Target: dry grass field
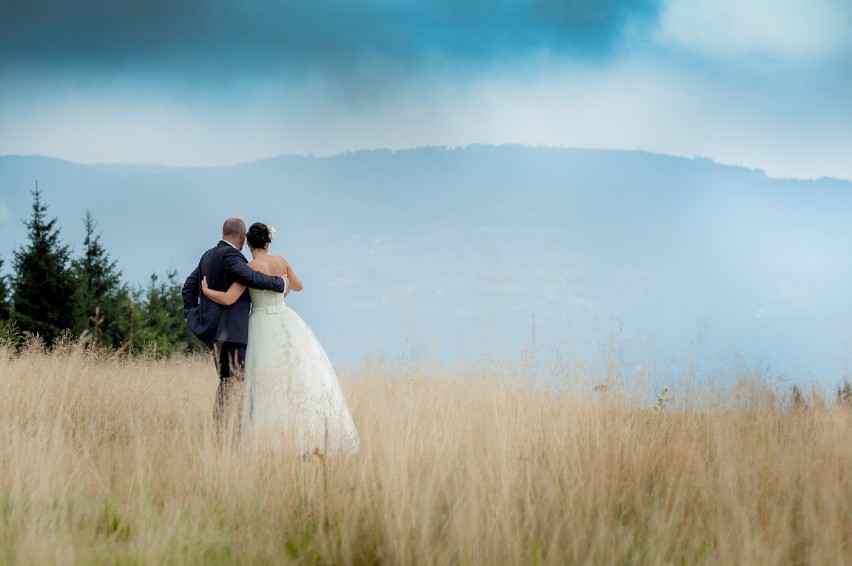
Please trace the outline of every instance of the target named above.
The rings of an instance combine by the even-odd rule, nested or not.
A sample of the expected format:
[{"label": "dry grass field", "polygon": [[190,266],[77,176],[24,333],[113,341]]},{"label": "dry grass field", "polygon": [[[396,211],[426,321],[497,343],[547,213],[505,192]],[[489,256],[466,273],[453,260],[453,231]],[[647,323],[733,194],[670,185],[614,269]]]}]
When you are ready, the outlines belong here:
[{"label": "dry grass field", "polygon": [[363,445],[357,457],[303,457],[217,442],[211,414],[216,378],[208,359],[196,357],[160,361],[106,356],[70,344],[50,353],[32,347],[15,356],[0,348],[0,564],[132,563],[137,564],[228,564],[287,563],[391,564],[852,564],[852,410],[830,402],[797,409],[759,387],[698,387],[659,410],[612,386],[594,391],[596,377],[576,368],[559,377],[564,387],[539,387],[514,380],[510,371],[473,370],[452,375],[373,364],[341,377]]}]

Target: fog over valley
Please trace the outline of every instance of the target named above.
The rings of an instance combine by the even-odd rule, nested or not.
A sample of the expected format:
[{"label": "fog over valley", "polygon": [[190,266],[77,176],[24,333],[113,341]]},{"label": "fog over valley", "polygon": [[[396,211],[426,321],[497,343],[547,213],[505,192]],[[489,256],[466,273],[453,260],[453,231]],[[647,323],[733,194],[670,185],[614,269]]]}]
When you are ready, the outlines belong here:
[{"label": "fog over valley", "polygon": [[490,358],[534,361],[542,372],[550,362],[603,364],[613,355],[621,358],[627,373],[651,372],[662,382],[687,372],[730,377],[738,369],[758,368],[770,378],[831,388],[850,374],[852,260],[847,248],[852,239],[852,182],[827,178],[806,181],[770,178],[759,170],[642,152],[538,148],[513,145],[354,152],[324,158],[291,156],[226,167],[171,168],[153,165],[81,165],[45,157],[0,156],[0,253],[8,273],[13,248],[22,245],[36,179],[51,217],[58,217],[63,239],[78,250],[82,244],[84,211],[92,211],[103,240],[130,283],[143,286],[151,274],[176,268],[182,280],[195,266],[201,253],[217,242],[223,219],[232,215],[265,222],[279,230],[271,251],[285,255],[305,281],[306,289],[287,298],[324,343],[333,362],[350,366],[360,364],[370,352],[408,363],[440,363],[453,368]]}]

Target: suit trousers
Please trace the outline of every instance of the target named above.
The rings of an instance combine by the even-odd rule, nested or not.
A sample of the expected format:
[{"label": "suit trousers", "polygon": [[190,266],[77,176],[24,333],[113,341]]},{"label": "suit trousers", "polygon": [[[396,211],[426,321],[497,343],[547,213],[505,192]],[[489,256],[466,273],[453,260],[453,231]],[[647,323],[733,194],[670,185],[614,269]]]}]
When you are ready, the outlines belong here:
[{"label": "suit trousers", "polygon": [[230,425],[238,428],[239,424],[240,409],[242,404],[242,390],[243,372],[245,360],[246,345],[229,342],[216,342],[212,346],[217,371],[220,380],[216,395],[214,410],[214,418],[220,428],[226,428]]}]

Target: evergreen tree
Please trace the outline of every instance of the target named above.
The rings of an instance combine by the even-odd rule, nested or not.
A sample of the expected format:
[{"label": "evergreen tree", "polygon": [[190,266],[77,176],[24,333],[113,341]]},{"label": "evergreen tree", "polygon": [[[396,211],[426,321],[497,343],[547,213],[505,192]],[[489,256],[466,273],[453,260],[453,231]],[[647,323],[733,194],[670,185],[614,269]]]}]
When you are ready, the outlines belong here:
[{"label": "evergreen tree", "polygon": [[121,280],[121,274],[116,261],[110,259],[108,252],[101,243],[99,234],[95,233],[96,222],[88,209],[84,220],[85,234],[83,245],[83,254],[72,262],[72,271],[75,283],[75,317],[73,330],[75,335],[88,335],[96,342],[114,348],[120,346],[126,339],[129,322],[126,309],[128,292]]},{"label": "evergreen tree", "polygon": [[148,287],[144,290],[137,290],[134,301],[136,308],[132,311],[134,323],[131,328],[133,349],[157,356],[169,356],[174,353],[201,350],[205,347],[188,329],[183,316],[183,302],[181,294],[182,284],[175,269],[167,272],[164,280],[156,274],[152,274]]},{"label": "evergreen tree", "polygon": [[0,257],[0,323],[4,322],[9,320],[11,312],[10,313],[9,294],[7,284],[7,276],[2,274],[2,268],[5,261]]},{"label": "evergreen tree", "polygon": [[14,272],[12,280],[12,319],[21,331],[40,335],[49,345],[65,330],[73,327],[73,311],[74,285],[69,266],[69,249],[59,238],[59,229],[56,225],[57,219],[47,220],[47,205],[42,202],[40,190],[37,185],[33,193],[32,217],[24,223],[28,231],[29,244],[14,251]]},{"label": "evergreen tree", "polygon": [[4,261],[0,257],[0,347],[13,345],[17,344],[19,335],[14,324],[11,319],[11,307],[9,299],[8,276],[2,274],[2,269]]}]

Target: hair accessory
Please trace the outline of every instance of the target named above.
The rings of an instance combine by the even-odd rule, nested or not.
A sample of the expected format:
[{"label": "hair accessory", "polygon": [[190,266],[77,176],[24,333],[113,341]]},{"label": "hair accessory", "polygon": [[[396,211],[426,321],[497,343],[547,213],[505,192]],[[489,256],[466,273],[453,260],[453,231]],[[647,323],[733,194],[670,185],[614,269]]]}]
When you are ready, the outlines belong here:
[{"label": "hair accessory", "polygon": [[271,242],[275,237],[277,233],[277,230],[273,227],[268,227],[268,233],[269,241]]}]

